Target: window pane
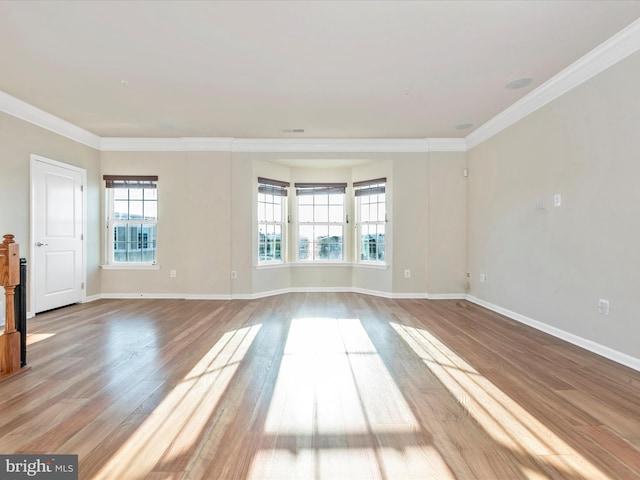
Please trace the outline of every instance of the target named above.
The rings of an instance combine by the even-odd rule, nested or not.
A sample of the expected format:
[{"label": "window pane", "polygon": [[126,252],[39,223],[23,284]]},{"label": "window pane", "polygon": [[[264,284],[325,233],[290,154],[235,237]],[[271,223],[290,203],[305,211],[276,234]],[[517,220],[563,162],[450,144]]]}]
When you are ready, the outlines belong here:
[{"label": "window pane", "polygon": [[129,206],[129,219],[134,219],[139,220],[143,218],[143,202],[141,201],[130,201]]},{"label": "window pane", "polygon": [[333,195],[329,195],[329,203],[332,205],[342,205],[344,202],[344,194],[331,194]]},{"label": "window pane", "polygon": [[272,203],[269,203],[265,204],[265,220],[268,222],[273,222],[274,220],[274,207]]},{"label": "window pane", "polygon": [[333,222],[340,223],[343,221],[344,216],[343,211],[344,213],[344,209],[342,205],[333,206],[333,205],[329,207],[329,222]]},{"label": "window pane", "polygon": [[333,260],[338,260],[342,259],[342,255],[343,235],[343,230],[342,226],[329,226],[328,247],[328,259]]},{"label": "window pane", "polygon": [[302,223],[309,223],[313,222],[313,211],[314,209],[312,205],[301,205],[299,209],[299,217],[298,221]]},{"label": "window pane", "polygon": [[318,194],[320,195],[315,195],[313,196],[314,200],[314,204],[317,206],[322,205],[328,205],[329,203],[329,195],[327,194]]},{"label": "window pane", "polygon": [[142,262],[142,253],[139,249],[135,249],[135,244],[133,244],[130,249],[128,253],[128,261],[131,262]]},{"label": "window pane", "polygon": [[313,226],[303,225],[302,224],[299,228],[299,240],[301,241],[312,242],[314,237],[313,232]]},{"label": "window pane", "polygon": [[142,200],[143,198],[143,189],[137,188],[130,188],[129,191],[129,198],[132,200]]},{"label": "window pane", "polygon": [[317,222],[325,222],[325,223],[329,221],[329,216],[328,207],[324,206],[317,206],[315,207],[314,216],[314,221]]},{"label": "window pane", "polygon": [[329,235],[329,226],[327,225],[315,225],[313,231],[314,229],[314,241],[319,242],[323,239],[326,239]]},{"label": "window pane", "polygon": [[118,189],[113,189],[114,195],[114,199],[117,200],[128,200],[129,191],[128,189],[116,188]]},{"label": "window pane", "polygon": [[334,237],[339,238],[339,241],[342,242],[343,230],[343,226],[338,226],[332,225],[328,227],[330,237]]},{"label": "window pane", "polygon": [[114,219],[118,220],[121,219],[128,219],[128,215],[129,215],[128,211],[129,205],[127,200],[123,201],[115,200],[114,203]]},{"label": "window pane", "polygon": [[145,200],[157,200],[157,189],[143,189],[143,196]]},{"label": "window pane", "polygon": [[134,224],[128,223],[123,225],[118,225],[114,227],[114,242],[113,246],[115,262],[155,262],[156,258],[155,254],[156,248],[156,224]]},{"label": "window pane", "polygon": [[144,219],[147,220],[153,220],[157,219],[157,202],[155,201],[145,201],[144,206]]},{"label": "window pane", "polygon": [[360,218],[360,222],[366,222],[370,221],[370,218],[368,204],[363,203],[361,206]]},{"label": "window pane", "polygon": [[283,212],[282,205],[282,200],[281,202],[282,197],[274,197],[274,205],[273,218],[275,222],[282,222],[282,216]]},{"label": "window pane", "polygon": [[313,247],[313,226],[301,225],[298,230],[299,259],[304,260],[310,259],[310,255]]}]

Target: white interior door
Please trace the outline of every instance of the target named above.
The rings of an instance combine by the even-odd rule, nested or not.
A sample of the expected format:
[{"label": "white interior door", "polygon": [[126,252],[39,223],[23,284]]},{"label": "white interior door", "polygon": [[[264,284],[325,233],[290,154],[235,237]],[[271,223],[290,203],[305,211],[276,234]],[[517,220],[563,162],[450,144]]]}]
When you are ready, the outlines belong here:
[{"label": "white interior door", "polygon": [[85,267],[84,262],[84,198],[83,187],[86,174],[84,170],[40,157],[32,155],[31,164],[32,196],[32,253],[32,307],[36,313],[79,302],[85,299],[84,290]]}]

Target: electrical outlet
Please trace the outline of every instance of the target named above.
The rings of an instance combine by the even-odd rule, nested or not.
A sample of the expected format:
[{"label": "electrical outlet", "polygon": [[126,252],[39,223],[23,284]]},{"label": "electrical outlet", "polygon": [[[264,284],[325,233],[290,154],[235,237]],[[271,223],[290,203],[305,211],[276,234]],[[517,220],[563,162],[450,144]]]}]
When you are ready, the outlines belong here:
[{"label": "electrical outlet", "polygon": [[177,271],[175,270],[170,270],[169,275],[170,273],[170,278],[176,278],[177,275]]},{"label": "electrical outlet", "polygon": [[560,207],[562,204],[562,198],[561,194],[557,193],[558,194],[554,194],[553,201],[554,207]]},{"label": "electrical outlet", "polygon": [[409,269],[405,269],[407,270],[404,270],[404,278],[410,278],[411,276],[411,271]]},{"label": "electrical outlet", "polygon": [[233,279],[237,279],[237,271],[231,271],[231,278]]},{"label": "electrical outlet", "polygon": [[604,315],[609,315],[609,301],[604,299],[599,299],[598,308],[598,310],[599,314]]},{"label": "electrical outlet", "polygon": [[481,283],[485,283],[488,282],[488,275],[483,273],[482,272],[479,276],[479,279]]}]

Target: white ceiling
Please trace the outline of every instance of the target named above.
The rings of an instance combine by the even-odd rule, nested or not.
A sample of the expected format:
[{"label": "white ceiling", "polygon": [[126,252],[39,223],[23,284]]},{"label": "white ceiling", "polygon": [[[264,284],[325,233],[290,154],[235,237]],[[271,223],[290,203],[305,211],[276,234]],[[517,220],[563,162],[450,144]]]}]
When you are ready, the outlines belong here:
[{"label": "white ceiling", "polygon": [[[0,1],[0,90],[102,137],[355,138],[462,138],[640,17],[640,1],[542,1],[218,1],[214,2],[132,1]],[[532,85],[517,91],[504,88],[508,82],[523,77],[533,77]],[[472,129],[458,130],[455,125],[473,123]],[[304,129],[304,133],[284,133],[291,129]]]}]

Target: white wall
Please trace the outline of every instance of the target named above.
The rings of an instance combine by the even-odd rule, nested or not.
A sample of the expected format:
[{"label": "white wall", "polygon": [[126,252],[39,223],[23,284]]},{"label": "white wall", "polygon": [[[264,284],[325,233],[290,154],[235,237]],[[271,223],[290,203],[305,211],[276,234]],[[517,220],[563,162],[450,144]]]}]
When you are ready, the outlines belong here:
[{"label": "white wall", "polygon": [[[20,256],[27,259],[29,282],[31,278],[30,237],[31,232],[30,223],[30,155],[35,154],[87,170],[87,183],[86,187],[88,232],[86,241],[87,249],[87,295],[92,296],[100,293],[102,289],[99,271],[100,233],[100,208],[99,151],[4,113],[0,111],[0,236],[10,233],[15,235],[15,240],[20,246]],[[4,293],[0,287],[0,298],[4,304]]]},{"label": "white wall", "polygon": [[[102,294],[109,296],[182,296],[202,298],[247,298],[289,290],[355,290],[391,296],[425,296],[430,278],[438,293],[463,293],[466,247],[466,204],[460,166],[465,164],[465,153],[443,153],[433,156],[434,184],[429,183],[430,154],[303,154],[172,152],[101,152],[102,174],[151,174],[159,176],[158,270],[102,270]],[[274,268],[257,266],[256,180],[259,176],[292,182],[347,182],[350,199],[352,181],[387,177],[389,216],[386,253],[389,265],[385,268],[367,268],[355,265],[354,235],[350,235],[345,247],[347,264],[326,266],[297,264]],[[296,246],[292,238],[287,248],[290,263],[296,260]],[[290,187],[292,229],[295,224],[295,191]],[[349,204],[348,211],[351,221],[347,228],[355,230],[353,205]],[[434,205],[433,223],[429,224],[429,201]],[[433,266],[427,263],[428,250],[434,259]],[[404,269],[411,269],[411,278],[404,278]],[[177,278],[170,278],[169,270],[176,270]]]},{"label": "white wall", "polygon": [[[473,273],[470,293],[480,299],[599,345],[640,359],[640,299],[638,295],[640,258],[638,239],[640,235],[640,145],[638,133],[640,129],[640,54],[636,53],[605,71],[468,152],[469,171],[469,268]],[[599,298],[610,300],[610,316],[598,314]],[[562,195],[562,207],[553,207],[553,196],[556,192]],[[479,273],[488,273],[489,283],[479,283]],[[545,202],[546,209],[536,210],[536,202]]]},{"label": "white wall", "polygon": [[[102,269],[102,293],[109,295],[187,295],[204,298],[229,296],[231,292],[229,272],[230,266],[232,184],[230,180],[231,170],[229,153],[208,152],[102,152],[102,174],[158,175],[158,213],[157,252],[158,270],[118,270]],[[101,262],[105,263],[105,246],[103,241]],[[176,270],[176,278],[170,278],[169,270]]]},{"label": "white wall", "polygon": [[428,280],[427,291],[431,296],[466,295],[467,281],[466,277],[467,261],[467,180],[462,171],[467,167],[466,154],[462,152],[454,153],[431,152],[429,156],[428,195]]}]

